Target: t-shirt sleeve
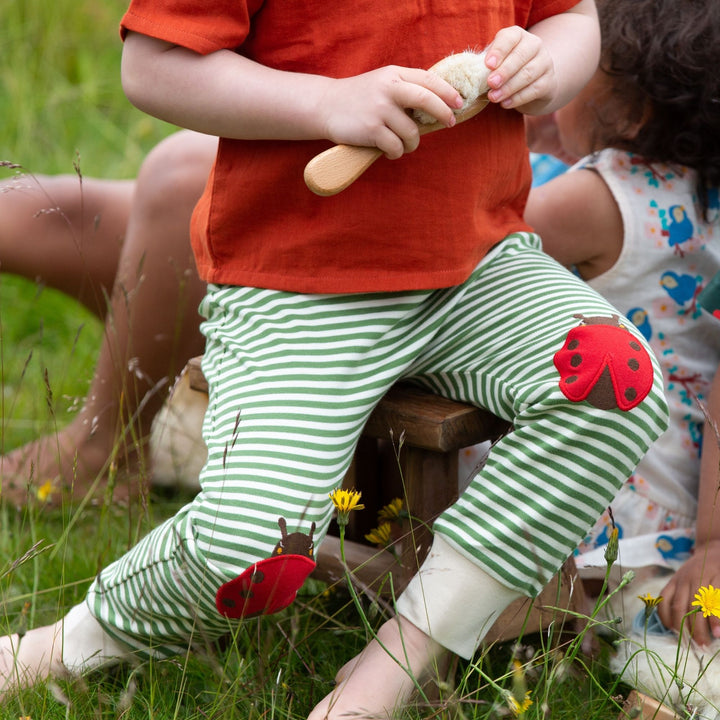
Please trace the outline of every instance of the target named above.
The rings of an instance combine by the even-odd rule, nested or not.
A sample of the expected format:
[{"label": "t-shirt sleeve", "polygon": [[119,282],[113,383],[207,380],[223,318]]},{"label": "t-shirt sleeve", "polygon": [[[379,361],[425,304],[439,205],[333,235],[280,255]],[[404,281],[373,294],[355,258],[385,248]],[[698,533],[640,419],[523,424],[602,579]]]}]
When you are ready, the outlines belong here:
[{"label": "t-shirt sleeve", "polygon": [[130,30],[190,49],[201,54],[207,54],[222,49],[236,49],[243,43],[249,32],[251,8],[242,0],[164,0],[133,0],[121,21],[120,32],[123,39]]},{"label": "t-shirt sleeve", "polygon": [[527,27],[531,27],[537,23],[554,15],[561,14],[578,4],[579,0],[535,0],[532,4]]}]

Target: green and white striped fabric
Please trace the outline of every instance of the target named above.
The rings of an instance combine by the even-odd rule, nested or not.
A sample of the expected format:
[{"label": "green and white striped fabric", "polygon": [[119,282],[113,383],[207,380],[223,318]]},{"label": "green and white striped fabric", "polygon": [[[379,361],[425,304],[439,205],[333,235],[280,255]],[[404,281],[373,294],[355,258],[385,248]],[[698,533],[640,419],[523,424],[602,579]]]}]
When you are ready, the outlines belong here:
[{"label": "green and white striped fabric", "polygon": [[262,289],[210,286],[202,307],[207,345],[203,367],[211,389],[204,431],[209,453],[197,498],[100,574],[89,593],[90,609],[111,635],[141,652],[165,656],[186,650],[190,636],[201,642],[228,630],[228,621],[217,613],[213,598],[218,587],[270,553],[279,538],[278,517],[286,517],[289,531],[307,531],[315,521],[317,542],[325,535],[333,511],[327,494],[342,482],[364,423],[375,404],[395,381],[405,377],[447,397],[474,403],[514,422],[516,430],[496,445],[487,464],[456,503],[441,516],[434,527],[457,550],[506,585],[531,595],[540,590],[564,561],[665,426],[666,412],[659,370],[651,394],[630,412],[600,410],[585,403],[571,403],[560,391],[553,356],[578,321],[574,314],[610,317],[617,312],[585,284],[542,253],[537,236],[517,233],[496,247],[462,286],[439,290],[357,295],[301,295]]}]

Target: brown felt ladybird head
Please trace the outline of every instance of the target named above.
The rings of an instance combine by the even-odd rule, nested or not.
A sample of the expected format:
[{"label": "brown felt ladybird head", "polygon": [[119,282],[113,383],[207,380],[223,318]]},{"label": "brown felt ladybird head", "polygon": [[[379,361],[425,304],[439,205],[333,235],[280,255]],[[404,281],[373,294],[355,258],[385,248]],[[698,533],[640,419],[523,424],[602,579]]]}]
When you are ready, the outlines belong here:
[{"label": "brown felt ladybird head", "polygon": [[313,559],[314,552],[314,545],[313,536],[316,526],[314,522],[311,524],[310,533],[306,535],[300,532],[296,532],[288,534],[287,529],[287,524],[285,518],[281,517],[277,520],[281,531],[281,539],[272,551],[271,556],[285,555],[289,554],[296,555],[302,555]]},{"label": "brown felt ladybird head", "polygon": [[282,536],[281,540],[275,547],[270,557],[265,558],[248,567],[237,577],[221,585],[216,594],[216,608],[221,615],[232,618],[245,618],[274,613],[290,605],[295,598],[299,589],[316,566],[313,555],[315,523],[312,523],[309,536],[299,532],[288,534],[286,521],[281,516],[278,520]]},{"label": "brown felt ladybird head", "polygon": [[617,315],[610,317],[594,316],[588,317],[578,314],[573,316],[581,320],[580,325],[570,330],[563,346],[554,357],[554,363],[561,377],[559,385],[565,397],[574,402],[586,401],[595,407],[605,410],[619,409],[627,411],[638,405],[648,395],[653,383],[653,369],[650,357],[644,346],[620,321]]}]

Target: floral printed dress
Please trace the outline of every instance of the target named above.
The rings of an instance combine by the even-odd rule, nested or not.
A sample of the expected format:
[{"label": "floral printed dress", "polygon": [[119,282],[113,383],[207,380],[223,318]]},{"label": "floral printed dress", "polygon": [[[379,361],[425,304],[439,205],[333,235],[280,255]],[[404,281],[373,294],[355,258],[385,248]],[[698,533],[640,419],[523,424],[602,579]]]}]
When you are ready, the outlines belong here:
[{"label": "floral printed dress", "polygon": [[698,295],[720,269],[720,210],[717,191],[708,194],[706,215],[696,194],[693,171],[683,167],[647,163],[632,154],[616,150],[605,150],[583,160],[572,169],[592,169],[603,177],[618,204],[624,224],[624,244],[620,255],[613,268],[588,282],[640,329],[661,362],[670,409],[670,428],[649,451],[606,512],[578,548],[578,567],[605,566],[604,547],[614,519],[620,538],[619,564],[624,567],[658,566],[674,569],[687,559],[693,548],[703,424],[704,419],[700,405],[708,394],[711,382],[720,362],[720,321],[698,306]]}]

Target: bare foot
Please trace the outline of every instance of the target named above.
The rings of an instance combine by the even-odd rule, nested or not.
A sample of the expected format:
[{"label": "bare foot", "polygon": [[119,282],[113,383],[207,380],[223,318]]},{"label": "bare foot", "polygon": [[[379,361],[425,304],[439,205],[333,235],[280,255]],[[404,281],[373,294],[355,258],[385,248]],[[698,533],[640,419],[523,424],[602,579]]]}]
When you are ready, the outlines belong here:
[{"label": "bare foot", "polygon": [[82,418],[78,418],[56,435],[46,435],[9,452],[0,458],[0,496],[4,501],[19,508],[30,503],[58,506],[65,500],[72,499],[79,501],[91,492],[95,498],[102,498],[109,475],[115,474],[116,484],[113,493],[113,500],[120,502],[128,500],[140,491],[136,480],[130,481],[130,474],[139,469],[138,452],[134,448],[130,454],[119,452],[113,468],[109,462],[113,451],[113,438],[107,439],[107,433],[89,431],[82,422]]},{"label": "bare foot", "polygon": [[29,687],[52,676],[61,676],[67,673],[62,664],[62,620],[54,624],[30,630],[21,637],[16,634],[0,637],[0,701],[7,695],[21,688]]},{"label": "bare foot", "polygon": [[74,607],[60,620],[53,624],[33,629],[20,636],[16,634],[0,637],[0,703],[8,695],[22,688],[30,687],[51,677],[59,678],[72,677],[94,669],[132,661],[132,653],[127,646],[122,645],[110,637],[90,612],[86,604],[82,602]]},{"label": "bare foot", "polygon": [[391,718],[396,709],[406,703],[418,685],[424,681],[445,650],[405,618],[399,617],[387,621],[379,630],[377,639],[373,639],[363,651],[340,669],[336,676],[337,686],[311,712],[308,720],[341,720],[346,716],[349,720]]}]

